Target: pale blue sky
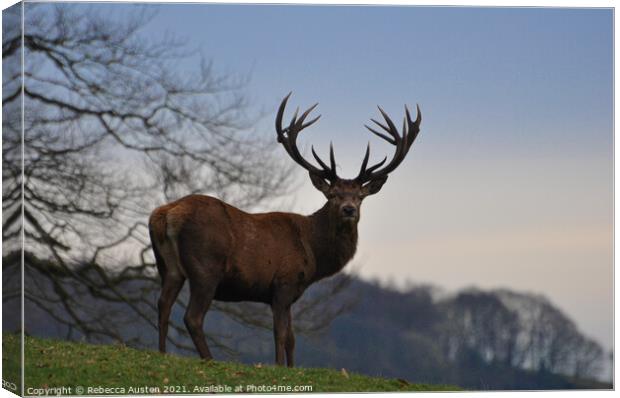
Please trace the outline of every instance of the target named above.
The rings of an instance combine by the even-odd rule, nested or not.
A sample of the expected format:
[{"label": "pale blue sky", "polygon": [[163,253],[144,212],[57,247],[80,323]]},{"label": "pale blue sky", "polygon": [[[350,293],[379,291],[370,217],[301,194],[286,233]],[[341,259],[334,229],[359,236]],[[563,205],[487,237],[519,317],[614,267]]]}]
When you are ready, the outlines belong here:
[{"label": "pale blue sky", "polygon": [[[376,112],[374,106],[379,103],[400,118],[403,103],[421,103],[425,112],[426,129],[461,126],[461,133],[433,137],[432,142],[438,145],[467,144],[476,139],[477,149],[537,154],[568,150],[611,154],[612,70],[612,15],[610,10],[458,8],[392,7],[172,5],[163,7],[152,28],[163,29],[188,38],[197,45],[222,68],[239,72],[252,71],[250,91],[264,106],[275,105],[291,88],[296,92],[292,102],[306,104],[318,101],[325,118],[321,126],[346,144],[352,136],[366,138],[360,125]],[[508,127],[513,134],[501,134]]]},{"label": "pale blue sky", "polygon": [[[613,13],[611,9],[482,8],[213,5],[156,5],[160,13],[143,33],[159,38],[165,31],[188,39],[188,44],[213,60],[217,70],[252,75],[247,91],[256,106],[267,112],[258,129],[273,136],[273,120],[278,102],[292,89],[291,105],[308,106],[318,101],[322,120],[299,138],[307,147],[311,142],[323,155],[333,139],[342,177],[354,176],[369,140],[376,160],[392,150],[366,132],[362,125],[377,115],[376,104],[381,104],[395,120],[402,120],[404,103],[421,105],[424,116],[421,133],[406,161],[394,172],[381,192],[365,202],[360,225],[361,241],[357,260],[363,276],[429,282],[451,290],[474,285],[487,288],[504,287],[544,294],[577,321],[581,330],[612,348],[612,267]],[[322,205],[322,198],[306,180],[295,196],[295,210],[308,213]],[[127,5],[102,5],[98,7],[122,10]]]}]

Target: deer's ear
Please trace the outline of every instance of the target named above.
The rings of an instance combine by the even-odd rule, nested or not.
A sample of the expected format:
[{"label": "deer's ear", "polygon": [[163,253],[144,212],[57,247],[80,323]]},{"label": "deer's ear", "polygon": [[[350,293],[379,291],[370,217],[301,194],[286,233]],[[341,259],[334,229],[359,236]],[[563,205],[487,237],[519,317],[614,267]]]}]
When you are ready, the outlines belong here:
[{"label": "deer's ear", "polygon": [[313,186],[317,189],[326,195],[330,187],[330,185],[326,180],[322,178],[317,176],[311,172],[309,173]]},{"label": "deer's ear", "polygon": [[380,191],[380,190],[385,182],[386,182],[388,177],[384,176],[377,179],[372,180],[367,184],[362,187],[362,195],[365,196],[372,195]]}]

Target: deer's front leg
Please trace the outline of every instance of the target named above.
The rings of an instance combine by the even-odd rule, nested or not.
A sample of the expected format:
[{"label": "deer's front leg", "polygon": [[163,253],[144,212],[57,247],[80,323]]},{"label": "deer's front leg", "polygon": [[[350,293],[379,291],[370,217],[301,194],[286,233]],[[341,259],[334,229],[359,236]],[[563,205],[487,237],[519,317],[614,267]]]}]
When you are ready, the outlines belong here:
[{"label": "deer's front leg", "polygon": [[278,297],[277,294],[272,303],[273,321],[273,327],[275,344],[276,364],[283,367],[285,363],[285,356],[287,345],[287,339],[289,327],[289,322],[290,302],[283,297]]}]

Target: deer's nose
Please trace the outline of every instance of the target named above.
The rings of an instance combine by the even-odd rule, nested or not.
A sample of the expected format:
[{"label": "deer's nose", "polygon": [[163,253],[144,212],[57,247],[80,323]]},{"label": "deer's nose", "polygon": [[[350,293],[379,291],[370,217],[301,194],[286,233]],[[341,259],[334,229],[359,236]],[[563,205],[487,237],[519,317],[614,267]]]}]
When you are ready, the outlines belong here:
[{"label": "deer's nose", "polygon": [[354,206],[348,205],[346,205],[341,208],[341,209],[343,216],[348,217],[352,217],[356,215],[357,210]]}]

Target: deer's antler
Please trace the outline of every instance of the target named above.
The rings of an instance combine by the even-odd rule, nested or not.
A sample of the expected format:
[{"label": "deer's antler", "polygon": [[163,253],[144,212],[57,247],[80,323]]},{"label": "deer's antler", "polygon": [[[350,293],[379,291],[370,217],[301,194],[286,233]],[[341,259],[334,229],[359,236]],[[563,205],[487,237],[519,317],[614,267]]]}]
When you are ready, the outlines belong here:
[{"label": "deer's antler", "polygon": [[292,93],[291,91],[283,100],[278,110],[275,124],[278,142],[282,144],[289,155],[294,161],[311,173],[317,176],[330,181],[334,181],[338,178],[336,172],[336,165],[333,147],[330,143],[330,167],[317,155],[313,147],[311,148],[313,156],[321,167],[321,170],[306,160],[299,151],[296,141],[299,133],[305,128],[315,123],[320,117],[320,115],[305,123],[305,120],[311,112],[319,103],[315,104],[308,109],[297,119],[299,107],[295,112],[288,127],[282,129],[282,121],[285,108],[288,100]]},{"label": "deer's antler", "polygon": [[420,106],[416,106],[417,114],[415,121],[412,121],[409,109],[405,106],[405,115],[403,122],[402,135],[400,134],[395,125],[381,107],[378,108],[385,121],[385,125],[374,119],[370,120],[390,135],[387,135],[366,125],[364,126],[373,133],[396,147],[392,160],[384,167],[380,168],[386,161],[387,157],[380,162],[368,168],[367,168],[370,152],[370,146],[368,145],[366,151],[359,173],[355,180],[362,183],[372,180],[386,177],[391,172],[403,161],[420,130],[421,116]]}]

